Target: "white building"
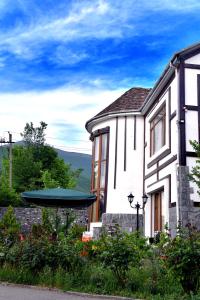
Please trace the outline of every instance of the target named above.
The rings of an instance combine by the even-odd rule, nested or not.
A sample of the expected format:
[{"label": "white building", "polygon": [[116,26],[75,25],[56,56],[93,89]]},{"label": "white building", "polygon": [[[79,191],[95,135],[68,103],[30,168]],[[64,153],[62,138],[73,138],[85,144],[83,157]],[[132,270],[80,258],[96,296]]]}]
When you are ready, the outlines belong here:
[{"label": "white building", "polygon": [[188,179],[189,170],[195,163],[195,153],[189,141],[194,140],[200,141],[200,44],[196,44],[175,54],[152,89],[138,88],[132,88],[86,123],[86,128],[91,135],[91,139],[93,143],[93,154],[91,191],[97,194],[97,200],[91,210],[91,228],[93,222],[106,223],[116,222],[130,230],[134,225],[135,220],[133,216],[136,212],[130,207],[127,197],[131,191],[135,197],[134,202],[139,202],[142,206],[142,195],[147,194],[149,198],[145,207],[144,227],[146,236],[154,236],[154,233],[163,229],[167,223],[174,236],[178,221],[184,225],[190,223],[200,227],[200,201],[196,186]]}]

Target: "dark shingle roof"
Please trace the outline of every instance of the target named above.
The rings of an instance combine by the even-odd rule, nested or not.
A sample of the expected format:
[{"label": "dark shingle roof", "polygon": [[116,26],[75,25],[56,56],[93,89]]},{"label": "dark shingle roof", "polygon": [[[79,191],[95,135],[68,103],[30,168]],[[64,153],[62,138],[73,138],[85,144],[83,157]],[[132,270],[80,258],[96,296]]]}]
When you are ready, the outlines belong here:
[{"label": "dark shingle roof", "polygon": [[142,105],[143,104],[146,97],[150,91],[151,89],[144,88],[138,87],[134,87],[127,91],[121,96],[116,100],[100,112],[94,117],[96,117],[115,112],[117,112],[129,110],[138,110]]}]

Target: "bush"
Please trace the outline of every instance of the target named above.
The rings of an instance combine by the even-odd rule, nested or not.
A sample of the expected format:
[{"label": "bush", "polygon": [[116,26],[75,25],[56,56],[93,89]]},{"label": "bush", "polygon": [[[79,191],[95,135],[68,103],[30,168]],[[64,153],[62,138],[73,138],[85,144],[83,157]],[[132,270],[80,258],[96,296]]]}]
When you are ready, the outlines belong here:
[{"label": "bush", "polygon": [[138,233],[130,234],[123,232],[117,227],[114,236],[109,236],[107,235],[102,237],[97,246],[98,252],[98,256],[106,268],[110,268],[114,274],[120,285],[124,287],[126,282],[128,269],[132,266],[139,266],[141,259],[147,255],[149,247],[147,246],[145,237],[138,236]]},{"label": "bush", "polygon": [[0,241],[4,244],[11,245],[16,241],[18,240],[18,236],[20,231],[20,226],[16,219],[14,212],[14,210],[12,206],[9,206],[3,217],[0,222]]},{"label": "bush", "polygon": [[183,288],[186,293],[191,293],[189,292],[197,293],[200,283],[200,233],[195,230],[190,224],[185,228],[180,228],[177,235],[174,239],[170,241],[166,247],[165,253],[167,257],[166,261],[166,265],[169,269],[173,271],[177,278],[180,282]]}]

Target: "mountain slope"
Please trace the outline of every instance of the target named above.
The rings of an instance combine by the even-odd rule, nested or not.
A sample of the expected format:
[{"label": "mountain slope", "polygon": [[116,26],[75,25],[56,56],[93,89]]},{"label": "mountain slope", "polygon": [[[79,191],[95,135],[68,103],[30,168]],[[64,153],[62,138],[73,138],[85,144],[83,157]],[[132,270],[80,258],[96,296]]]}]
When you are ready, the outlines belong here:
[{"label": "mountain slope", "polygon": [[59,157],[61,158],[67,163],[71,165],[72,169],[76,169],[80,168],[83,169],[79,178],[78,183],[76,187],[76,189],[84,192],[89,192],[90,190],[90,184],[91,164],[91,155],[81,153],[69,152],[58,149],[54,149],[57,151]]}]

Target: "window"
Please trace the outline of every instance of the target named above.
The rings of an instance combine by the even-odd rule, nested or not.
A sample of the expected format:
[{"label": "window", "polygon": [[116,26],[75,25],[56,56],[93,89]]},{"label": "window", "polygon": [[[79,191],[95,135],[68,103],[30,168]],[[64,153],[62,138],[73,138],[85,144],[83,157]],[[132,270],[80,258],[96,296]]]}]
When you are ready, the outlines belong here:
[{"label": "window", "polygon": [[93,205],[91,211],[91,221],[96,222],[97,222],[101,219],[102,213],[106,212],[106,194],[107,184],[106,180],[107,176],[108,152],[108,146],[109,128],[104,128],[106,129],[99,130],[96,134],[96,135],[92,137],[93,141],[93,151],[92,168],[92,172],[91,191],[97,195],[97,200]]},{"label": "window", "polygon": [[150,154],[151,156],[164,146],[166,143],[166,105],[164,105],[155,116],[150,123]]}]

